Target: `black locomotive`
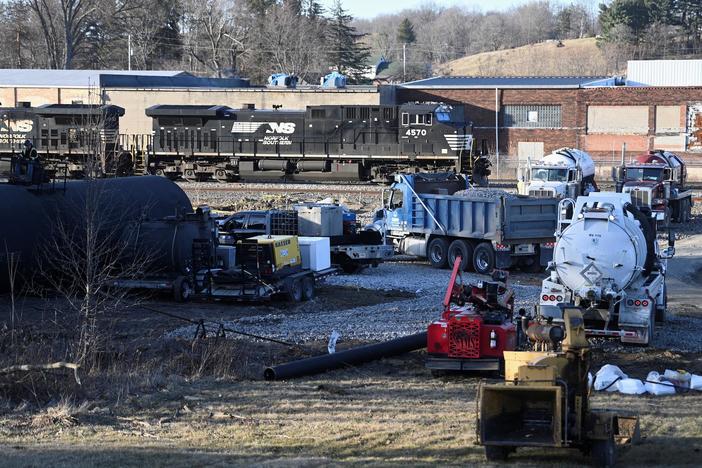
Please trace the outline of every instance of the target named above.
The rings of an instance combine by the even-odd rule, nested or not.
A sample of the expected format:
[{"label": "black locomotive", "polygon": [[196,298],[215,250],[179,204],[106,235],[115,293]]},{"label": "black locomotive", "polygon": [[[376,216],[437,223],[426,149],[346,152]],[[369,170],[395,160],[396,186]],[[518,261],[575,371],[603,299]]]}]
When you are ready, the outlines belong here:
[{"label": "black locomotive", "polygon": [[234,109],[224,106],[197,106],[159,105],[148,108],[145,113],[153,119],[153,142],[143,163],[148,172],[175,178],[181,177],[187,180],[203,180],[211,178],[222,181],[259,176],[266,178],[323,177],[361,179],[382,179],[399,170],[443,170],[452,168],[469,174],[475,162],[472,157],[472,125],[465,119],[463,107],[437,103],[411,103],[398,106],[310,106],[303,110],[280,110]]},{"label": "black locomotive", "polygon": [[132,156],[120,150],[118,142],[119,126],[119,118],[124,115],[124,108],[112,105],[51,104],[37,107],[22,106],[10,108],[0,108],[0,156],[13,156],[21,153],[25,140],[32,141],[47,173],[65,172],[67,176],[80,178],[89,170],[96,175],[114,174],[125,175],[132,171]]}]

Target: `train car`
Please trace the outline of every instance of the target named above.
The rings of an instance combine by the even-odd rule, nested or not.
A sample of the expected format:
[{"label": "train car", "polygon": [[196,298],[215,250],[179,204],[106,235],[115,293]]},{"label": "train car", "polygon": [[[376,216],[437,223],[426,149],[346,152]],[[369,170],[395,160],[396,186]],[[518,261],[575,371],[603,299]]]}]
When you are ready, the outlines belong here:
[{"label": "train car", "polygon": [[25,139],[32,141],[46,170],[50,174],[65,171],[68,176],[78,178],[83,177],[88,170],[94,175],[104,175],[108,174],[127,175],[132,171],[131,155],[121,151],[118,144],[119,120],[124,114],[124,108],[112,105],[56,104],[48,104],[37,107],[23,106],[11,108],[0,108],[0,155],[9,156],[21,153]]},{"label": "train car", "polygon": [[469,174],[474,162],[472,154],[472,124],[466,120],[463,107],[437,103],[410,103],[397,106],[309,106],[304,110],[283,110],[233,109],[226,106],[201,106],[159,105],[148,108],[145,113],[153,119],[153,143],[149,149],[144,166],[147,172],[175,179],[198,180],[214,179],[220,181],[254,177],[273,178],[313,178],[317,176],[339,179],[379,180],[387,178],[397,171],[410,169],[428,171],[452,169]]}]

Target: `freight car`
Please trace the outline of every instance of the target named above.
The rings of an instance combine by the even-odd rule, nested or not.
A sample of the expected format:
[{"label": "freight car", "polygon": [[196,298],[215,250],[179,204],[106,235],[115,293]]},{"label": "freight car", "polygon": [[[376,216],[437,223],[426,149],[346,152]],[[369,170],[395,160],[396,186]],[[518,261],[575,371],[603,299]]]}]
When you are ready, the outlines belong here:
[{"label": "freight car", "polygon": [[267,179],[326,177],[337,179],[383,180],[397,171],[408,169],[430,171],[453,169],[470,175],[476,162],[472,155],[473,140],[471,123],[466,120],[463,107],[437,103],[411,103],[398,106],[309,106],[304,110],[283,110],[233,109],[226,106],[178,105],[159,105],[148,108],[145,113],[153,119],[153,140],[142,164],[146,172],[176,179],[229,181],[238,178],[262,177]]},{"label": "freight car", "polygon": [[58,104],[49,104],[36,107],[26,105],[10,108],[0,108],[0,156],[14,156],[21,152],[25,140],[33,141],[46,172],[52,174],[65,171],[68,176],[75,178],[82,178],[88,170],[92,175],[129,175],[132,167],[131,155],[121,151],[118,144],[119,120],[124,114],[124,108],[111,105]]}]

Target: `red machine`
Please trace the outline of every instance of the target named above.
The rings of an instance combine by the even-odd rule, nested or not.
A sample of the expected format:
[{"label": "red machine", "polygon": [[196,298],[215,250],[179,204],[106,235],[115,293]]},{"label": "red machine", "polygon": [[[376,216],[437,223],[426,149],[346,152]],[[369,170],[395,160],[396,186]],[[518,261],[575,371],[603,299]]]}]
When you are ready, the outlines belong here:
[{"label": "red machine", "polygon": [[434,371],[500,370],[504,350],[515,350],[517,346],[517,329],[513,321],[514,294],[506,285],[507,273],[499,270],[493,272],[492,281],[483,281],[477,284],[464,285],[460,271],[461,257],[455,260],[449,285],[443,303],[444,308],[441,319],[433,322],[429,325],[427,335],[427,351],[428,355],[426,366]]}]

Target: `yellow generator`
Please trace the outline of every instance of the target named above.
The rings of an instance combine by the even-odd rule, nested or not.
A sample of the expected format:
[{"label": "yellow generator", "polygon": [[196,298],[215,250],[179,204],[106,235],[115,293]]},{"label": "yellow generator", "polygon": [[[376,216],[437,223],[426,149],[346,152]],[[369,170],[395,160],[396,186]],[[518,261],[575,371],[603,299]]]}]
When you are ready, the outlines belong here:
[{"label": "yellow generator", "polygon": [[522,327],[536,351],[504,351],[505,383],[480,385],[479,394],[479,408],[477,426],[479,443],[485,447],[486,458],[491,461],[504,460],[519,447],[572,447],[591,454],[596,466],[611,466],[615,463],[618,446],[639,440],[639,417],[608,410],[590,409],[588,376],[590,365],[590,354],[581,309],[573,307],[563,307],[564,326],[537,322],[528,326],[524,319]]},{"label": "yellow generator", "polygon": [[283,235],[261,235],[239,241],[237,249],[237,264],[243,269],[262,278],[277,278],[288,275],[302,269],[302,260],[297,236]]}]

